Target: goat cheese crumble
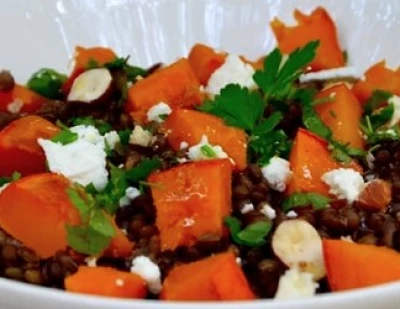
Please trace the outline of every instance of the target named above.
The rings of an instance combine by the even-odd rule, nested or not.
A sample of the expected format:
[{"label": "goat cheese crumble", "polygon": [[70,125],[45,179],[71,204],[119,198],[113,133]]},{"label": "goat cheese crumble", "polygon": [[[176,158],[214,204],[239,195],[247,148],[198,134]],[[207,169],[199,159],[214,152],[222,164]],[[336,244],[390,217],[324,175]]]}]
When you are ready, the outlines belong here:
[{"label": "goat cheese crumble", "polygon": [[161,123],[165,120],[161,118],[163,115],[167,115],[171,114],[172,110],[169,105],[163,102],[161,102],[156,105],[155,105],[148,110],[147,115],[148,121],[154,121],[160,123]]},{"label": "goat cheese crumble", "polygon": [[250,65],[241,60],[239,56],[235,55],[229,55],[226,59],[223,65],[216,70],[211,76],[208,81],[207,85],[205,88],[206,93],[212,96],[218,95],[223,88],[229,84],[235,84],[252,89],[256,88],[256,85],[253,79],[254,72],[254,68]]},{"label": "goat cheese crumble", "polygon": [[40,138],[38,140],[39,145],[43,148],[47,159],[49,170],[52,172],[61,174],[73,181],[85,186],[92,183],[98,191],[103,190],[108,182],[108,173],[106,167],[106,153],[104,149],[105,144],[104,139],[95,127],[82,125],[70,128],[71,131],[78,134],[78,139],[71,143],[64,145]]},{"label": "goat cheese crumble", "polygon": [[138,145],[145,147],[148,147],[151,143],[153,138],[152,133],[148,131],[143,129],[140,125],[136,125],[130,136],[129,144]]},{"label": "goat cheese crumble", "polygon": [[300,83],[305,83],[315,81],[321,81],[339,79],[359,79],[363,76],[362,75],[356,68],[352,67],[345,67],[341,68],[337,68],[325,70],[321,70],[321,71],[302,74],[299,78]]},{"label": "goat cheese crumble", "polygon": [[264,166],[261,170],[264,177],[268,182],[272,189],[277,191],[282,192],[286,189],[286,186],[290,179],[292,174],[289,161],[286,160],[279,157],[273,157],[268,164]]},{"label": "goat cheese crumble", "polygon": [[139,256],[133,259],[131,268],[131,272],[136,274],[146,281],[148,285],[149,291],[154,294],[159,294],[162,288],[161,279],[161,272],[159,266],[152,261],[146,256]]},{"label": "goat cheese crumble", "polygon": [[140,191],[137,188],[133,187],[128,187],[125,192],[125,196],[120,199],[119,202],[119,206],[122,207],[128,206],[134,199],[141,195]]},{"label": "goat cheese crumble", "polygon": [[321,180],[330,186],[329,193],[336,195],[338,198],[345,199],[351,204],[356,200],[364,188],[365,185],[364,180],[361,174],[349,168],[339,168],[326,173],[322,175]]},{"label": "goat cheese crumble", "polygon": [[188,157],[193,161],[208,160],[218,158],[229,158],[226,152],[225,153],[221,146],[214,146],[210,144],[207,136],[206,135],[202,135],[201,141],[197,144],[193,146],[188,149]]}]

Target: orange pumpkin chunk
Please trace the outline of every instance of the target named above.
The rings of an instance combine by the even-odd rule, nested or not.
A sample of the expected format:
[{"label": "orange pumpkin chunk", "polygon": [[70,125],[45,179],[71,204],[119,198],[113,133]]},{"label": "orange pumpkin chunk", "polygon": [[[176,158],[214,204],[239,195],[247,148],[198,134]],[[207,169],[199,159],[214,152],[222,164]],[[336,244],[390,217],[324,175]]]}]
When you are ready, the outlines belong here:
[{"label": "orange pumpkin chunk", "polygon": [[199,238],[206,235],[212,235],[217,237],[221,237],[223,232],[223,218],[230,215],[231,211],[231,164],[228,159],[220,160],[201,161],[178,166],[166,171],[152,174],[149,178],[149,182],[156,184],[151,187],[152,194],[157,211],[156,224],[160,233],[161,250],[173,250],[181,245],[190,246],[196,243]]}]

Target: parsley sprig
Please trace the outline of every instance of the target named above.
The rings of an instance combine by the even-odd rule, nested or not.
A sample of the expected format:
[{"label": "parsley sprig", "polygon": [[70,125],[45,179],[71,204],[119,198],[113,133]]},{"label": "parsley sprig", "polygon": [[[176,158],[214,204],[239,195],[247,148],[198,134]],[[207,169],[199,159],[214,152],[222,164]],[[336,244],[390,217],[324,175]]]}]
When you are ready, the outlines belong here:
[{"label": "parsley sprig", "polygon": [[266,242],[266,238],[270,232],[272,228],[271,222],[267,221],[259,221],[249,225],[243,229],[241,227],[241,223],[237,218],[233,217],[225,217],[225,223],[230,230],[231,236],[234,242],[240,245],[252,247],[258,247],[264,245]]},{"label": "parsley sprig", "polygon": [[395,111],[394,104],[390,103],[383,107],[382,104],[387,102],[394,95],[390,93],[382,90],[375,90],[364,106],[364,116],[361,122],[360,127],[367,139],[367,143],[372,146],[384,141],[395,141],[400,139],[400,131],[397,125],[389,128],[388,123],[393,116]]},{"label": "parsley sprig", "polygon": [[227,125],[237,127],[247,132],[249,136],[249,153],[251,158],[257,158],[257,162],[262,165],[268,163],[269,159],[276,155],[286,156],[290,150],[291,144],[283,130],[278,129],[279,124],[283,118],[283,116],[279,109],[273,113],[269,117],[265,117],[265,110],[271,101],[283,101],[292,97],[295,92],[295,82],[310,62],[314,59],[317,48],[319,44],[316,40],[291,53],[285,62],[283,55],[279,49],[276,49],[267,56],[264,63],[264,70],[256,71],[253,78],[259,87],[261,91],[252,91],[235,84],[228,85],[211,101],[206,102],[198,109],[222,118]]},{"label": "parsley sprig", "polygon": [[77,140],[78,138],[78,134],[74,132],[73,132],[64,124],[60,121],[57,121],[57,127],[58,125],[61,129],[61,131],[51,138],[51,141],[55,143],[59,143],[63,145],[66,145],[71,143]]},{"label": "parsley sprig", "polygon": [[105,213],[96,202],[92,195],[87,194],[83,197],[80,192],[82,192],[82,188],[79,187],[75,188],[70,188],[66,190],[71,201],[78,210],[80,214],[82,222],[80,225],[73,226],[71,225],[67,225],[67,238],[69,246],[78,252],[91,255],[95,255],[101,253],[110,243],[112,238],[115,234],[115,230],[110,220],[106,217]]},{"label": "parsley sprig", "polygon": [[286,198],[283,204],[283,210],[286,212],[292,209],[299,207],[312,206],[314,210],[317,210],[322,209],[327,207],[331,201],[331,199],[325,196],[315,193],[295,193]]},{"label": "parsley sprig", "polygon": [[10,176],[12,177],[0,177],[0,187],[4,185],[12,182],[15,181],[19,180],[21,177],[21,173],[17,172],[12,172],[14,173]]}]

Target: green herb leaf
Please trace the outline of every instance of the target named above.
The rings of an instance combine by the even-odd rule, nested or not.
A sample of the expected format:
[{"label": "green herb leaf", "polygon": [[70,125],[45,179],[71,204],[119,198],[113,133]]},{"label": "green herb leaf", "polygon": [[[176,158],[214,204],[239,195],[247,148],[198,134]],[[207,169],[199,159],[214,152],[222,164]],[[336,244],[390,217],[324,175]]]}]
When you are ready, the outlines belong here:
[{"label": "green herb leaf", "polygon": [[399,141],[400,139],[400,129],[396,126],[393,127],[389,129],[382,129],[375,131],[369,135],[367,141],[370,146],[372,146],[381,143],[385,141]]},{"label": "green herb leaf", "polygon": [[286,199],[283,204],[283,210],[286,212],[294,208],[301,207],[310,206],[310,205],[316,210],[322,209],[326,207],[331,201],[331,199],[325,196],[315,193],[295,193],[286,198]]},{"label": "green herb leaf", "polygon": [[135,167],[127,172],[126,175],[128,182],[134,184],[147,179],[150,174],[155,171],[161,167],[161,161],[158,159],[146,159],[141,162]]},{"label": "green herb leaf", "polygon": [[345,65],[347,65],[348,61],[348,52],[347,50],[343,50],[342,52],[343,58]]},{"label": "green herb leaf", "polygon": [[362,149],[357,148],[353,147],[350,147],[349,144],[343,144],[337,141],[333,140],[331,140],[329,146],[328,144],[328,148],[331,152],[332,157],[338,161],[343,163],[350,164],[354,157],[355,158],[363,158],[365,157],[367,153]]},{"label": "green herb leaf", "polygon": [[67,233],[67,239],[69,246],[78,252],[89,255],[96,255],[101,253],[104,249],[108,247],[111,242],[111,237],[102,235],[95,230],[90,226],[74,226],[66,225]]},{"label": "green herb leaf", "polygon": [[81,187],[77,186],[77,188],[68,188],[67,193],[71,201],[80,213],[82,224],[75,226],[67,225],[67,237],[69,246],[78,252],[91,255],[95,255],[103,251],[109,244],[112,238],[115,234],[115,230],[112,224],[105,215],[94,197],[88,193],[83,197],[79,191],[85,192]]},{"label": "green herb leaf", "polygon": [[389,104],[388,106],[369,116],[369,120],[373,130],[375,130],[384,125],[391,120],[392,117],[394,113],[394,106],[393,104]]},{"label": "green herb leaf", "polygon": [[332,137],[332,132],[330,128],[324,124],[316,112],[312,104],[303,104],[302,107],[302,120],[305,127],[312,132],[323,138],[329,141]]},{"label": "green herb leaf", "polygon": [[92,126],[96,127],[99,131],[100,134],[103,135],[113,130],[113,127],[107,122],[103,120],[99,119],[95,119],[95,118],[91,116],[86,116],[88,117],[80,117],[72,118],[70,123],[74,126],[83,125],[88,126]]},{"label": "green herb leaf", "polygon": [[372,95],[367,101],[364,106],[364,114],[366,115],[370,115],[372,114],[374,110],[375,110],[382,105],[380,104],[387,102],[393,95],[392,93],[382,90],[377,89],[373,91]]},{"label": "green herb leaf", "polygon": [[117,132],[120,138],[120,141],[122,145],[128,145],[129,143],[130,137],[132,133],[132,130],[128,129],[126,129]]},{"label": "green herb leaf", "polygon": [[263,165],[267,164],[272,157],[275,156],[287,157],[292,145],[287,136],[283,130],[275,130],[277,131],[267,132],[259,136],[252,136],[248,145],[250,153],[257,157],[257,163],[263,166]]},{"label": "green herb leaf", "polygon": [[273,113],[268,117],[268,118],[255,128],[253,134],[256,135],[260,135],[268,133],[273,131],[279,124],[282,120],[283,119],[283,115],[281,112],[277,111]]},{"label": "green herb leaf", "polygon": [[220,94],[215,97],[214,101],[208,101],[198,109],[222,118],[227,125],[237,127],[250,132],[254,129],[258,120],[261,118],[264,108],[264,103],[259,93],[257,92],[249,92],[248,88],[243,88],[235,84],[230,84],[221,90]]},{"label": "green herb leaf", "polygon": [[212,147],[210,145],[206,144],[207,145],[204,145],[200,147],[200,151],[207,157],[210,158],[214,158],[216,157],[216,153]]},{"label": "green herb leaf", "polygon": [[128,63],[130,56],[125,57],[127,58],[115,58],[115,60],[111,62],[105,64],[105,67],[109,69],[110,70],[121,70],[125,71],[127,78],[128,81],[135,82],[138,76],[145,77],[148,75],[148,71],[142,68],[130,65]]},{"label": "green herb leaf", "polygon": [[53,137],[52,136],[51,141],[55,143],[59,143],[63,145],[66,145],[71,143],[77,140],[78,138],[78,134],[69,130],[70,129],[63,129],[57,134]]},{"label": "green herb leaf", "polygon": [[62,99],[63,95],[60,89],[67,79],[67,76],[56,71],[52,69],[46,68],[42,68],[31,76],[27,83],[27,87],[33,91],[47,98],[52,99]]},{"label": "green herb leaf", "polygon": [[267,221],[259,221],[249,225],[241,231],[241,226],[240,221],[236,218],[230,217],[225,218],[225,223],[230,230],[232,238],[234,242],[240,245],[254,247],[263,246],[266,242],[265,237],[268,235],[272,228],[272,224]]},{"label": "green herb leaf", "polygon": [[283,64],[283,56],[280,50],[276,49],[267,56],[264,62],[264,71],[259,70],[255,72],[253,79],[265,94],[267,100],[272,99],[283,101],[288,98],[292,92],[294,83],[303,72],[306,67],[312,62],[315,57],[317,49],[319,45],[319,41],[311,41],[303,47],[296,50],[290,54],[285,62]]}]

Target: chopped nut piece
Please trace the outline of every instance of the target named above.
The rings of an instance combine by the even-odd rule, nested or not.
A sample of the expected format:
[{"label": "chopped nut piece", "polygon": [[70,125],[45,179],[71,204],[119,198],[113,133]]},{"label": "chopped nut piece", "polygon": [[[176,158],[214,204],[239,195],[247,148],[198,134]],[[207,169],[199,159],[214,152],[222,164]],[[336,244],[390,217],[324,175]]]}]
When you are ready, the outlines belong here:
[{"label": "chopped nut piece", "polygon": [[392,195],[391,189],[391,185],[387,182],[381,179],[375,179],[369,182],[368,182],[366,186],[359,196],[357,203],[358,207],[368,210],[376,210],[385,211],[391,201]]}]

